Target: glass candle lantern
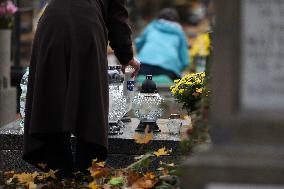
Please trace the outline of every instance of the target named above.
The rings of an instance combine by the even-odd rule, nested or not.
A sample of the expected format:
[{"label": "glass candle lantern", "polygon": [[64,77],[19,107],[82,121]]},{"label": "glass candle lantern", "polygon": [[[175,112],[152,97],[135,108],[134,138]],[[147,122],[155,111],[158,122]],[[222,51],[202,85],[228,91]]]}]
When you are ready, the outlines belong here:
[{"label": "glass candle lantern", "polygon": [[163,98],[157,93],[157,89],[156,85],[153,80],[152,82],[152,77],[153,76],[150,75],[146,76],[146,80],[143,82],[141,91],[134,97],[133,104],[133,108],[135,115],[140,121],[139,125],[136,129],[137,132],[144,132],[148,124],[150,130],[154,132],[159,132],[161,131],[158,126],[156,122],[161,116],[163,112],[163,110],[161,107],[162,101],[163,103]]},{"label": "glass candle lantern", "polygon": [[129,103],[131,103],[124,94],[123,89],[124,76],[121,70],[121,66],[110,66],[108,71],[109,89],[109,134],[112,135],[122,134],[121,129],[125,126],[123,122],[121,121],[120,121],[123,117],[129,110]]},{"label": "glass candle lantern", "polygon": [[180,115],[178,114],[171,114],[171,115],[166,125],[169,131],[169,134],[174,135],[180,135],[180,131],[182,126],[182,122],[180,118]]}]

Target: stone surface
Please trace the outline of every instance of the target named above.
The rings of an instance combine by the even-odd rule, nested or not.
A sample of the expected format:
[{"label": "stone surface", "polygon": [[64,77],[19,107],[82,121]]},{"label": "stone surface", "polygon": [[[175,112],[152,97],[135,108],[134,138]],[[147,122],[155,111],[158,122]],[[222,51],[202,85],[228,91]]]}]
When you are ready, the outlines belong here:
[{"label": "stone surface", "polygon": [[[134,131],[137,126],[139,122],[137,119],[132,119],[132,122],[126,124],[126,126],[123,130],[123,135],[111,136],[109,138],[109,156],[107,161],[110,166],[116,168],[125,167],[134,162],[134,157],[148,152],[155,151],[160,148],[165,147],[168,149],[172,149],[172,156],[164,157],[163,160],[170,162],[172,161],[177,162],[182,155],[179,148],[180,142],[180,136],[173,136],[169,135],[167,129],[165,125],[167,120],[162,119],[158,120],[158,124],[161,128],[162,132],[158,134],[154,134],[154,139],[148,144],[144,145],[140,145],[135,143],[133,137],[135,133]],[[23,132],[19,126],[19,122],[14,122],[0,129],[0,157],[2,162],[2,166],[0,163],[0,170],[32,171],[36,169],[30,166],[21,159],[22,150],[23,146]],[[152,166],[153,170],[157,163],[162,159],[157,159]],[[72,141],[72,146],[75,146],[76,139],[73,136]],[[184,124],[190,124],[184,122]]]},{"label": "stone surface", "polygon": [[[284,73],[280,71],[283,64],[283,51],[279,47],[283,45],[284,24],[283,20],[284,6],[284,0],[243,0],[237,1],[215,0],[216,12],[216,24],[214,42],[214,61],[212,65],[212,91],[211,120],[210,129],[213,146],[210,150],[197,154],[189,159],[185,164],[182,188],[191,189],[207,189],[209,184],[216,183],[231,185],[283,185],[284,162],[284,123],[283,88],[282,84]],[[273,25],[278,28],[271,32]],[[280,79],[272,84],[275,77]],[[272,107],[276,102],[277,106]]]},{"label": "stone surface", "polygon": [[241,184],[274,185],[284,185],[283,174],[284,176],[284,166],[283,162],[284,158],[284,152],[279,152],[275,153],[276,149],[271,148],[267,149],[260,147],[258,149],[246,148],[242,148],[236,149],[235,147],[233,152],[231,148],[225,149],[217,149],[215,148],[199,154],[195,157],[188,160],[185,164],[185,169],[189,170],[183,175],[183,184],[188,189],[205,189],[208,184],[213,183],[229,183],[233,184],[237,183]]},{"label": "stone surface", "polygon": [[10,83],[11,55],[11,30],[6,30],[0,29],[0,127],[14,120],[16,115],[16,110],[17,106],[16,101],[16,91],[15,89],[10,87]]},{"label": "stone surface", "polygon": [[222,183],[224,184],[220,183],[214,183],[209,185],[205,188],[208,189],[229,189],[227,188],[234,189],[283,189],[284,187],[283,185],[255,185],[245,184],[247,185],[243,184],[230,184]]},{"label": "stone surface", "polygon": [[16,98],[17,98],[16,89],[12,88],[7,88],[9,89],[0,90],[0,127],[10,122],[15,119],[16,115],[16,107],[17,109]]},{"label": "stone surface", "polygon": [[262,0],[255,1],[253,0],[247,0],[242,2],[242,11],[243,9],[242,18],[242,49],[241,88],[241,108],[246,110],[265,111],[283,111],[284,101],[284,88],[283,84],[284,80],[284,63],[283,65],[284,54],[283,50],[284,46],[284,23],[283,19],[284,13],[284,5],[283,1],[281,2]]}]

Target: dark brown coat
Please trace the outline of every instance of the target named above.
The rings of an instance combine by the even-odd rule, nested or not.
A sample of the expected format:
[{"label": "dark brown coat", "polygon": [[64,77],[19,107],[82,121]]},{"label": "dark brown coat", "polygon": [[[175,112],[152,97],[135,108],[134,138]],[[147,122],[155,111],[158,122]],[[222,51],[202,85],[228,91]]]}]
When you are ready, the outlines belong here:
[{"label": "dark brown coat", "polygon": [[108,101],[107,60],[107,51],[108,39],[116,55],[122,64],[127,64],[133,57],[131,37],[131,32],[128,22],[128,14],[126,8],[126,0],[51,0],[44,14],[40,19],[33,43],[33,49],[31,59],[26,108],[24,143],[24,159],[28,160],[31,153],[43,145],[42,135],[61,132],[69,132],[90,142],[107,148],[108,130]]}]

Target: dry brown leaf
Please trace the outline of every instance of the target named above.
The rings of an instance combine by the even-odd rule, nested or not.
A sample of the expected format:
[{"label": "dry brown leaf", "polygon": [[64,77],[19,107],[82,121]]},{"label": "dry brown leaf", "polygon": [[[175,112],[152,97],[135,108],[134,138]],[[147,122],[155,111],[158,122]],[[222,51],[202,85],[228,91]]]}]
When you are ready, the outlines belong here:
[{"label": "dry brown leaf", "polygon": [[4,177],[8,178],[12,178],[15,174],[15,171],[6,171],[8,172],[4,172]]},{"label": "dry brown leaf", "polygon": [[103,166],[105,166],[105,162],[97,162],[97,160],[94,160],[91,167],[89,169],[90,172],[92,177],[97,178],[107,178],[110,174],[110,170],[107,168]]},{"label": "dry brown leaf", "polygon": [[132,171],[128,173],[127,180],[128,183],[126,183],[130,186],[132,186],[138,179],[142,177],[143,176],[139,173]]},{"label": "dry brown leaf", "polygon": [[151,179],[144,177],[143,177],[139,179],[133,184],[133,187],[136,189],[140,188],[145,189],[150,189],[154,187],[158,181],[158,179]]},{"label": "dry brown leaf", "polygon": [[139,144],[148,144],[153,138],[153,132],[149,132],[149,126],[147,126],[144,133],[145,134],[135,133],[134,138],[135,142]]},{"label": "dry brown leaf", "polygon": [[46,170],[47,166],[47,164],[41,163],[39,163],[38,166],[44,170]]},{"label": "dry brown leaf", "polygon": [[156,177],[155,173],[151,172],[147,172],[144,176],[146,178],[152,180],[156,178]]}]

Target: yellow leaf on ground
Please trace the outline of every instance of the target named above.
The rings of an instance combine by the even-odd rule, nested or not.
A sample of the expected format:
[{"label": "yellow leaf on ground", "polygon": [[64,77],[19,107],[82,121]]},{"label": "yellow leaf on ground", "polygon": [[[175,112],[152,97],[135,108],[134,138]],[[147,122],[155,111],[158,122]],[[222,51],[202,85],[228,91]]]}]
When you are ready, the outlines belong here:
[{"label": "yellow leaf on ground", "polygon": [[158,157],[162,156],[166,156],[170,155],[170,154],[172,150],[168,150],[164,147],[153,153],[155,155]]},{"label": "yellow leaf on ground", "polygon": [[38,166],[44,170],[47,168],[47,164],[39,163]]},{"label": "yellow leaf on ground", "polygon": [[28,187],[30,189],[36,189],[37,187],[37,185],[33,182],[29,182]]},{"label": "yellow leaf on ground", "polygon": [[89,183],[88,187],[92,189],[98,189],[98,187],[95,181],[94,181],[90,183]]},{"label": "yellow leaf on ground", "polygon": [[151,172],[147,172],[144,176],[144,177],[149,179],[152,180],[156,178],[156,177],[155,173]]},{"label": "yellow leaf on ground", "polygon": [[105,167],[105,162],[97,162],[96,165],[100,167]]},{"label": "yellow leaf on ground", "polygon": [[101,173],[100,169],[98,172],[98,170],[96,171],[92,171],[91,174],[92,177],[96,177],[101,174]]},{"label": "yellow leaf on ground", "polygon": [[23,184],[27,184],[31,182],[34,182],[34,180],[39,174],[36,172],[32,173],[26,173],[16,174],[12,177],[15,178],[17,178],[19,182],[19,183]]},{"label": "yellow leaf on ground", "polygon": [[135,133],[134,138],[135,142],[139,144],[148,144],[153,138],[153,132],[149,132],[149,126],[147,126],[144,133],[145,134]]},{"label": "yellow leaf on ground", "polygon": [[58,173],[58,170],[54,171],[55,170],[50,170],[50,171],[46,173],[46,178],[50,177],[54,179],[57,179],[56,175],[55,175],[57,171]]}]

